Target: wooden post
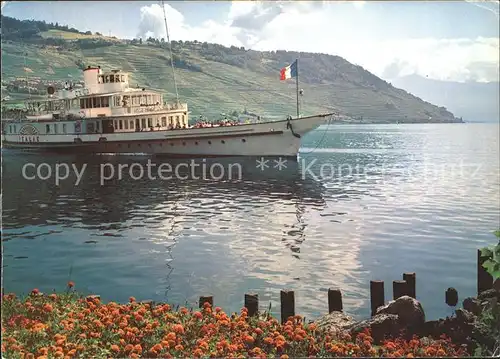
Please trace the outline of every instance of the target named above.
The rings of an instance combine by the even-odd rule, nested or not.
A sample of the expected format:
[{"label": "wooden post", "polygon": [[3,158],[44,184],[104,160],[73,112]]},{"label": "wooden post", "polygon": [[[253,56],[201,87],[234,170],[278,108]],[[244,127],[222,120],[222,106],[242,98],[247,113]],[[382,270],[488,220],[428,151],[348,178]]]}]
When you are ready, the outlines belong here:
[{"label": "wooden post", "polygon": [[482,292],[486,290],[494,288],[493,287],[493,277],[487,272],[483,266],[483,263],[488,259],[486,258],[481,256],[481,250],[478,249],[477,254],[477,289],[478,295]]},{"label": "wooden post", "polygon": [[393,300],[395,300],[405,295],[407,295],[407,282],[403,280],[396,280],[398,281],[393,281]]},{"label": "wooden post", "polygon": [[404,273],[403,276],[403,280],[405,280],[407,284],[407,295],[415,299],[416,299],[416,273]]},{"label": "wooden post", "polygon": [[199,308],[203,308],[204,303],[208,302],[213,308],[213,296],[200,296],[199,301]]},{"label": "wooden post", "polygon": [[446,292],[445,293],[445,301],[447,305],[454,307],[457,305],[458,301],[458,293],[456,289],[454,288],[448,288]]},{"label": "wooden post", "polygon": [[258,294],[254,294],[253,293],[249,294],[245,294],[244,297],[244,307],[247,308],[249,317],[257,315],[258,311]]},{"label": "wooden post", "polygon": [[384,283],[384,281],[377,280],[374,280],[370,281],[370,290],[371,310],[371,314],[373,317],[376,313],[377,309],[385,304]]},{"label": "wooden post", "polygon": [[340,290],[339,289],[335,289],[329,288],[328,291],[328,303],[329,313],[332,313],[333,311],[337,311],[341,312],[343,310],[342,299],[342,295]]},{"label": "wooden post", "polygon": [[292,291],[286,290],[282,290],[280,293],[281,309],[281,319],[282,323],[286,322],[288,318],[295,315],[295,307],[294,292]]}]

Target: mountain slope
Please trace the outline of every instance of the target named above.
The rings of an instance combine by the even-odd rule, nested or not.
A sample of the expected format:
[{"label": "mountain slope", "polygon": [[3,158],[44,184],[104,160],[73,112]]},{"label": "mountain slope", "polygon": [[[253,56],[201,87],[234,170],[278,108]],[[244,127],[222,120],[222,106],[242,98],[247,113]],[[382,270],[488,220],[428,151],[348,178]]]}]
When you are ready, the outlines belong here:
[{"label": "mountain slope", "polygon": [[467,82],[463,83],[432,80],[415,75],[398,78],[393,81],[394,85],[403,88],[424,99],[433,103],[445,106],[455,113],[458,116],[463,117],[464,121],[499,122],[499,111],[500,85],[498,82],[494,83],[487,83]]},{"label": "mountain slope", "polygon": [[[299,86],[305,92],[301,99],[301,113],[305,115],[320,112],[336,111],[347,117],[365,122],[452,122],[458,120],[445,108],[435,106],[391,85],[358,66],[353,65],[340,57],[322,54],[288,52],[284,51],[262,52],[199,42],[172,42],[178,89],[181,99],[188,102],[193,115],[219,116],[221,112],[248,110],[266,117],[296,115],[295,80],[279,81],[279,69],[299,58]],[[17,96],[16,92],[27,92],[26,88],[19,84],[25,77],[35,87],[45,86],[42,80],[63,81],[82,78],[81,68],[87,65],[99,65],[104,69],[120,68],[131,73],[134,84],[164,91],[168,98],[175,98],[175,91],[167,43],[157,39],[139,40],[120,40],[99,35],[83,34],[74,29],[67,31],[59,25],[23,21],[2,17],[2,98]],[[38,86],[34,77],[39,77]]]}]

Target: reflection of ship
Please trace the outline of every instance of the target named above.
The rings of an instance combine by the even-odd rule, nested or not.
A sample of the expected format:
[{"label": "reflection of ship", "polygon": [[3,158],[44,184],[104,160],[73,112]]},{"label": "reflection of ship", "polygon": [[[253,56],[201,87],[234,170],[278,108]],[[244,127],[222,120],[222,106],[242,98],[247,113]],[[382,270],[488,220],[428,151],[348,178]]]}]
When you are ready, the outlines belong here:
[{"label": "reflection of ship", "polygon": [[[119,181],[117,172],[113,178],[100,184],[102,157],[74,155],[41,158],[28,154],[10,153],[4,150],[3,156],[4,178],[4,187],[10,189],[4,193],[4,228],[18,228],[30,225],[44,225],[48,221],[55,225],[64,224],[69,216],[77,216],[83,225],[103,229],[117,230],[122,227],[125,221],[136,218],[154,222],[154,213],[160,206],[162,219],[185,216],[186,207],[205,201],[233,198],[235,208],[239,199],[252,200],[256,202],[296,203],[301,202],[305,205],[323,206],[324,202],[323,197],[323,187],[311,179],[302,180],[296,161],[288,162],[287,171],[269,168],[265,172],[255,167],[255,160],[239,158],[243,176],[241,180],[224,178],[218,181],[203,179],[203,166],[194,167],[178,166],[181,179],[163,180],[159,178],[152,180],[146,176],[139,180],[132,179],[127,171]],[[73,172],[56,187],[53,176],[47,181],[37,179],[29,180],[22,177],[23,166],[27,163],[33,163],[35,167],[45,162],[54,171],[57,163],[73,164],[80,172],[86,166],[79,184],[75,186],[77,178]],[[117,169],[118,165],[129,166],[134,163],[140,163],[146,169],[147,159],[140,156],[109,156],[106,161]],[[218,163],[227,168],[233,161],[207,159],[206,164]],[[174,168],[178,164],[187,164],[178,160],[172,159],[167,162]],[[34,173],[33,167],[28,169],[26,173],[30,176]],[[176,209],[179,203],[183,209]]]}]

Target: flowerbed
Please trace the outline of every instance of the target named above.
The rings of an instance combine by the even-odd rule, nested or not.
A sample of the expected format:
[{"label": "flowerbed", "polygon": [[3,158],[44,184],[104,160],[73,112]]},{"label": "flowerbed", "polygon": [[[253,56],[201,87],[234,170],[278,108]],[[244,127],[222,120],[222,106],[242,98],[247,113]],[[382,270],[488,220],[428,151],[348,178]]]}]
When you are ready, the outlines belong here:
[{"label": "flowerbed", "polygon": [[[395,339],[375,346],[369,332],[364,332],[353,338],[346,334],[334,336],[318,330],[314,324],[305,324],[300,316],[291,317],[284,325],[268,315],[265,319],[248,316],[244,307],[239,314],[228,315],[219,308],[212,308],[208,303],[199,311],[192,311],[182,307],[175,311],[167,304],[137,303],[132,296],[128,304],[102,303],[98,297],[83,297],[70,290],[62,294],[41,295],[35,288],[27,298],[19,299],[14,294],[2,295],[2,354],[6,358],[155,358],[196,357],[272,358],[361,356],[383,357],[460,357],[468,354],[464,350],[455,346],[447,339],[434,340],[427,338],[415,338],[411,340]],[[69,288],[74,285],[70,281]]]}]

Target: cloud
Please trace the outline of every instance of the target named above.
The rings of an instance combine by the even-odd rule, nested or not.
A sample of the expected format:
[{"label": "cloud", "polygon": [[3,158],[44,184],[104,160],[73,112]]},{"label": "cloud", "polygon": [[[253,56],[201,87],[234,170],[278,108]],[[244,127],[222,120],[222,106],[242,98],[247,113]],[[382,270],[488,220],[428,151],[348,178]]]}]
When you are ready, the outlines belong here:
[{"label": "cloud", "polygon": [[[373,73],[386,79],[415,73],[428,78],[452,81],[498,81],[498,58],[499,38],[451,38],[415,37],[411,25],[407,25],[403,19],[387,19],[386,12],[377,12],[376,4],[365,2],[335,2],[321,1],[299,2],[276,1],[272,2],[250,1],[232,1],[226,19],[220,22],[209,20],[195,26],[188,25],[183,15],[169,5],[165,5],[171,40],[194,40],[218,43],[227,46],[242,46],[256,50],[283,50],[326,53],[341,56]],[[158,4],[141,7],[141,20],[138,31],[138,36],[166,37],[162,9]]]},{"label": "cloud", "polygon": [[[218,23],[212,20],[208,20],[195,27],[187,24],[183,14],[169,5],[165,4],[165,10],[170,38],[172,40],[203,41],[217,43],[227,46],[235,45],[242,46],[236,35],[239,31],[224,23]],[[151,37],[167,39],[163,11],[160,5],[156,4],[141,7],[141,18],[138,29],[137,36],[143,38]]]}]

